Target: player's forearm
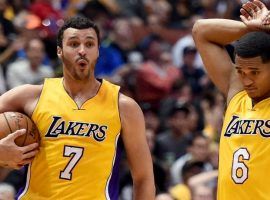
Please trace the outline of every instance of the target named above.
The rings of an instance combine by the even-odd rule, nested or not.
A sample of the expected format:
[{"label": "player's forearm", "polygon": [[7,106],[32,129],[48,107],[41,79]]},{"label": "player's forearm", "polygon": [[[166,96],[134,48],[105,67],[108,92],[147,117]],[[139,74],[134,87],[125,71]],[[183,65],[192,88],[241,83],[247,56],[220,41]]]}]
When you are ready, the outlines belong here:
[{"label": "player's forearm", "polygon": [[193,27],[192,33],[195,40],[203,40],[214,43],[224,46],[238,39],[242,36],[250,31],[245,24],[239,21],[223,19],[201,19],[203,20],[198,20]]},{"label": "player's forearm", "polygon": [[134,182],[133,191],[134,191],[133,196],[134,196],[134,200],[154,200],[155,198],[155,190],[154,181],[149,179],[150,180],[144,179],[146,180]]}]

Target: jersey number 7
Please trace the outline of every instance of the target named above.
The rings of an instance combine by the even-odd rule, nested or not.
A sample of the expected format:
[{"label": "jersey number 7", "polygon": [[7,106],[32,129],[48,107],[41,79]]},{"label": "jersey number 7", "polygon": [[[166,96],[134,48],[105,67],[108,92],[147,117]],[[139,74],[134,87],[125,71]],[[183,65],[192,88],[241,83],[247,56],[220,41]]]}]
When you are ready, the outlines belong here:
[{"label": "jersey number 7", "polygon": [[72,178],[72,172],[75,167],[83,155],[84,150],[85,149],[81,147],[67,146],[65,144],[63,154],[64,157],[71,157],[71,158],[68,163],[64,169],[60,171],[60,179],[71,180]]}]

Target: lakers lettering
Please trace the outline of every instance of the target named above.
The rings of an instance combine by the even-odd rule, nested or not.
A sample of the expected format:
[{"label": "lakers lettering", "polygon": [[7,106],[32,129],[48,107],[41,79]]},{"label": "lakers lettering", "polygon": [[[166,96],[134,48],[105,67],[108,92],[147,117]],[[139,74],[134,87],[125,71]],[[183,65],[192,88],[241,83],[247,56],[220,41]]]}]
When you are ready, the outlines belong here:
[{"label": "lakers lettering", "polygon": [[58,135],[83,136],[81,137],[92,137],[97,141],[101,142],[102,141],[106,138],[106,132],[108,128],[106,125],[101,125],[92,123],[82,122],[66,121],[62,120],[62,117],[57,116],[53,116],[53,120],[49,127],[49,128],[45,136],[46,137],[58,137]]},{"label": "lakers lettering", "polygon": [[264,137],[270,137],[270,120],[252,119],[240,119],[239,116],[237,116],[233,115],[231,120],[227,127],[224,136],[229,137],[233,135],[233,134],[250,135],[259,134]]}]

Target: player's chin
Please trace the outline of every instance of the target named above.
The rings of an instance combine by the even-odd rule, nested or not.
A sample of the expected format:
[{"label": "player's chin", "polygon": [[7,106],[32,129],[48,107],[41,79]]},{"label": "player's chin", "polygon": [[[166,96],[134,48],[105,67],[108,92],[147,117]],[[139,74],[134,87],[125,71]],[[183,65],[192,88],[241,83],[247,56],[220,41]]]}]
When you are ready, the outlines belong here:
[{"label": "player's chin", "polygon": [[248,96],[256,102],[258,102],[262,100],[263,98],[260,94],[253,92],[247,92]]},{"label": "player's chin", "polygon": [[89,73],[90,75],[90,73],[86,71],[82,72],[80,71],[76,73],[74,77],[75,77],[76,80],[81,81],[88,80],[90,76]]},{"label": "player's chin", "polygon": [[256,90],[246,90],[247,93],[250,98],[255,98],[259,97],[258,91]]},{"label": "player's chin", "polygon": [[84,71],[82,70],[87,70],[88,69],[88,65],[86,64],[79,64],[78,67],[79,70]]},{"label": "player's chin", "polygon": [[254,100],[258,98],[257,97],[256,95],[247,93],[250,98]]}]

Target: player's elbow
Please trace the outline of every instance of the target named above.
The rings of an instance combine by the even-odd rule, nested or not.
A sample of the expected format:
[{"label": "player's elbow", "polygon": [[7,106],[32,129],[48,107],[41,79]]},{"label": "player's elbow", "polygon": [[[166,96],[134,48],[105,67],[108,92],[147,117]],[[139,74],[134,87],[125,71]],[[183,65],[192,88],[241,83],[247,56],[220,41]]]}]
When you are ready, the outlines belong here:
[{"label": "player's elbow", "polygon": [[193,26],[192,31],[192,35],[195,41],[199,39],[200,38],[202,38],[203,34],[203,32],[205,24],[203,19],[200,19],[196,21]]}]

